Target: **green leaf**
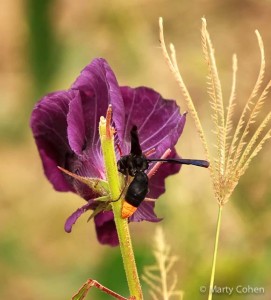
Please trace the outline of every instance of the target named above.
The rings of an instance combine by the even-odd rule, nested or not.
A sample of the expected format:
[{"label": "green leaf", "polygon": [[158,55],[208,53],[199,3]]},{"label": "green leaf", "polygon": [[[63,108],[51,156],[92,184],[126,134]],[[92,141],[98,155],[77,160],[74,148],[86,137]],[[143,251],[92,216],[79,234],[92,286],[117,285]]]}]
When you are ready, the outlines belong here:
[{"label": "green leaf", "polygon": [[100,195],[104,196],[109,194],[109,189],[107,181],[103,180],[99,178],[93,178],[80,176],[67,170],[63,168],[58,166],[58,170],[59,169],[64,173],[85,184],[88,186],[94,191]]},{"label": "green leaf", "polygon": [[87,281],[79,290],[72,298],[72,300],[81,300],[85,299],[86,296],[89,290],[89,289],[93,286],[89,285],[89,281]]}]

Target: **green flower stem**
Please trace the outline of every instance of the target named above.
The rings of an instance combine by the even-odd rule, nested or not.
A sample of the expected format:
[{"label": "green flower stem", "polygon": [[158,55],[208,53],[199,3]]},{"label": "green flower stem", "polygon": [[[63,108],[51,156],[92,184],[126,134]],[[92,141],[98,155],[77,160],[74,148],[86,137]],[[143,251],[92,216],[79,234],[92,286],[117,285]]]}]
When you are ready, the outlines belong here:
[{"label": "green flower stem", "polygon": [[[121,253],[122,257],[127,280],[130,293],[130,296],[134,296],[136,300],[140,300],[144,298],[143,297],[136,266],[130,235],[127,219],[123,219],[121,216],[122,203],[121,198],[120,200],[112,203],[112,207],[117,231],[119,239]],[[121,190],[120,185],[119,173],[118,173],[115,153],[114,144],[114,136],[112,130],[108,124],[108,120],[102,117],[101,116],[99,127],[100,136],[103,155],[107,178],[112,199],[118,199]]]},{"label": "green flower stem", "polygon": [[218,248],[219,237],[221,224],[222,210],[223,206],[221,205],[219,205],[219,209],[218,214],[216,231],[216,235],[214,249],[213,259],[211,275],[210,282],[208,298],[208,300],[212,300],[213,290],[215,274],[216,264]]}]

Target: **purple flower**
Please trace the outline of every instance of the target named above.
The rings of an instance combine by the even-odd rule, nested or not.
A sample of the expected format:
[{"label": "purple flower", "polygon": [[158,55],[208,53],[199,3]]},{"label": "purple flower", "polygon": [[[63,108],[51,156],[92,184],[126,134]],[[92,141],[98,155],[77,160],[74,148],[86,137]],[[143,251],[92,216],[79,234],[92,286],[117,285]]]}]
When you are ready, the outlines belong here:
[{"label": "purple flower", "polygon": [[[95,184],[86,184],[77,179],[62,172],[58,166],[82,177],[92,180],[106,180],[98,130],[99,121],[101,116],[105,116],[109,103],[113,109],[113,115],[112,120],[116,130],[116,141],[125,155],[130,153],[130,131],[133,125],[137,125],[140,142],[143,152],[148,152],[155,147],[155,152],[152,157],[160,158],[168,147],[172,149],[171,157],[177,157],[174,147],[182,132],[185,122],[185,115],[181,115],[175,101],[163,99],[160,94],[149,88],[145,87],[132,88],[128,87],[120,87],[113,72],[107,62],[100,58],[94,60],[87,66],[83,70],[69,90],[55,92],[45,96],[36,104],[31,117],[31,126],[46,176],[57,191],[70,191],[78,194],[88,202],[69,217],[65,225],[65,230],[70,232],[73,225],[80,215],[90,209],[96,209],[98,201],[92,200],[107,194],[102,188],[94,188]],[[118,241],[112,211],[100,211],[94,218],[98,239],[103,244],[117,245]],[[150,191],[147,197],[158,198],[165,190],[165,178],[179,171],[180,166],[173,164],[163,164],[155,175],[151,177],[149,185]],[[144,201],[129,221],[140,221],[144,220],[155,222],[159,220],[154,213],[154,203]]]}]

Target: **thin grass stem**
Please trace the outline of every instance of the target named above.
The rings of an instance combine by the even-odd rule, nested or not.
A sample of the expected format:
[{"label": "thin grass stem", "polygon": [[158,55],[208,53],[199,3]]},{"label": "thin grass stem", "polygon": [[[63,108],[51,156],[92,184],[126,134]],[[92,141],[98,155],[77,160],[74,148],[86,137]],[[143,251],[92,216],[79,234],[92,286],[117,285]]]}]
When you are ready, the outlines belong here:
[{"label": "thin grass stem", "polygon": [[222,210],[223,206],[219,204],[219,208],[217,222],[216,233],[214,249],[213,258],[212,269],[211,273],[209,289],[208,300],[212,300],[213,291],[215,274],[216,267],[216,263],[218,250],[218,245],[220,232],[221,224]]}]

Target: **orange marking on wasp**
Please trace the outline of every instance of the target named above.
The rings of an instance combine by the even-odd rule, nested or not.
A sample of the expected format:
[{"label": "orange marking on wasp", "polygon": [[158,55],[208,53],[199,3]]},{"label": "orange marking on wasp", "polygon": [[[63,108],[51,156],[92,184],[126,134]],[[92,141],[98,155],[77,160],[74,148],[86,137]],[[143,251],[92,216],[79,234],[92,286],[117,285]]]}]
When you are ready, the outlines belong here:
[{"label": "orange marking on wasp", "polygon": [[137,207],[136,207],[124,200],[123,203],[121,214],[122,218],[125,218],[123,219],[130,217],[137,209]]}]

